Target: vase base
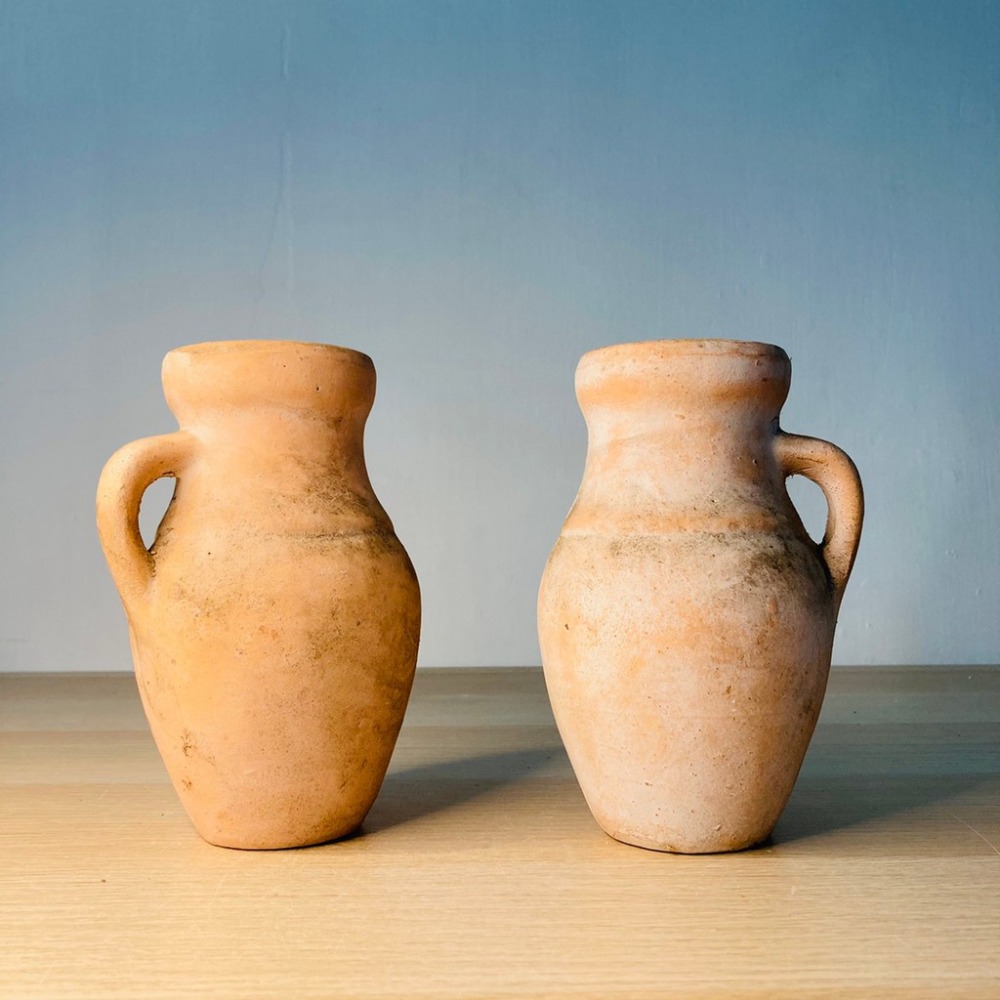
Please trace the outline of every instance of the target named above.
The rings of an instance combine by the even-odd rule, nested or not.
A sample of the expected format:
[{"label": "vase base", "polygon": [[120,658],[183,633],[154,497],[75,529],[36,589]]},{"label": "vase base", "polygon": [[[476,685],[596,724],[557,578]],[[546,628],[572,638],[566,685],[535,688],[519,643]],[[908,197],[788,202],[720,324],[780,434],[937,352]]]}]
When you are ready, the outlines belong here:
[{"label": "vase base", "polygon": [[756,836],[749,839],[732,837],[715,841],[696,841],[666,840],[655,837],[646,837],[632,832],[604,830],[608,836],[622,844],[660,853],[683,855],[702,855],[736,853],[768,845],[771,839],[770,831],[762,837]]},{"label": "vase base", "polygon": [[320,834],[311,833],[297,836],[291,835],[284,837],[254,837],[243,834],[224,835],[218,834],[207,835],[196,830],[201,839],[212,846],[230,850],[249,851],[269,851],[302,849],[350,840],[359,835],[361,831],[361,825],[357,824],[344,831],[336,830],[330,833]]}]

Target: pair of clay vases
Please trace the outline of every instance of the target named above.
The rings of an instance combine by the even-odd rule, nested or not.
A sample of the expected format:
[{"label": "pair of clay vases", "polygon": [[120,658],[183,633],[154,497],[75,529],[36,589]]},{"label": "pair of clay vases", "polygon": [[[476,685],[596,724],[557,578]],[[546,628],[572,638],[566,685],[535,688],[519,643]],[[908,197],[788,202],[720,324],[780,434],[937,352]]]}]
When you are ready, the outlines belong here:
[{"label": "pair of clay vases", "polygon": [[[861,487],[851,461],[831,444],[781,433],[777,416],[789,388],[790,362],[780,347],[731,341],[668,341],[616,346],[585,355],[577,372],[578,395],[591,433],[584,482],[542,579],[538,624],[546,679],[558,726],[587,801],[603,829],[624,842],[678,853],[735,850],[767,838],[790,794],[823,701],[837,611],[856,550],[862,517]],[[290,847],[337,839],[358,827],[379,792],[403,717],[415,668],[420,616],[417,577],[367,479],[362,431],[374,398],[375,370],[365,354],[326,345],[252,341],[195,345],[169,353],[163,363],[164,390],[182,430],[129,444],[108,461],[98,491],[98,523],[104,549],[127,612],[139,688],[153,734],[175,788],[200,835],[214,844],[246,848]],[[810,541],[784,489],[784,478],[798,472],[817,480],[830,502],[827,536],[820,546]],[[138,510],[143,490],[160,476],[176,476],[175,495],[148,552],[139,534]]]}]

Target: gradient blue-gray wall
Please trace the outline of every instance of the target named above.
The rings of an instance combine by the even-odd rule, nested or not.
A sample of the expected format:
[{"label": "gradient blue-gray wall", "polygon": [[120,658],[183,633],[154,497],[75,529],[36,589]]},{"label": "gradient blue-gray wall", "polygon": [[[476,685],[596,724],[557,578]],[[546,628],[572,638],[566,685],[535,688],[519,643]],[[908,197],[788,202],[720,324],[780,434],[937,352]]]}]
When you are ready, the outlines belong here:
[{"label": "gradient blue-gray wall", "polygon": [[[159,360],[170,347],[205,339],[272,337],[339,342],[371,353],[379,369],[379,395],[367,434],[370,474],[423,580],[425,665],[538,663],[533,607],[540,571],[579,481],[586,437],[572,392],[573,367],[582,351],[613,342],[664,337],[729,337],[779,342],[793,355],[794,377],[784,427],[834,440],[854,456],[867,484],[868,523],[834,653],[837,663],[984,662],[1000,660],[1000,4],[988,2],[422,2],[55,2],[0,0],[0,463],[0,669],[127,669],[125,622],[95,539],[92,495],[102,462],[122,442],[174,427],[158,387]],[[811,526],[823,518],[816,490],[795,488]]]}]

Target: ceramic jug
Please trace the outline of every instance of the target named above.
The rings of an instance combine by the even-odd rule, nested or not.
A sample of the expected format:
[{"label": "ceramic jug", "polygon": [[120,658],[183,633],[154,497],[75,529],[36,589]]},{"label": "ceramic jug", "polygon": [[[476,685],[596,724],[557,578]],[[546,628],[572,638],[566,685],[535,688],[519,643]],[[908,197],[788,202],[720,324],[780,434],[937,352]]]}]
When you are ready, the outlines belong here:
[{"label": "ceramic jug", "polygon": [[[137,680],[150,728],[177,793],[199,834],[212,844],[238,848],[282,848],[319,843],[344,836],[359,826],[379,791],[403,717],[414,674],[420,626],[420,593],[413,568],[369,482],[363,450],[363,429],[375,395],[375,367],[366,355],[342,347],[294,342],[247,341],[196,344],[167,353],[162,372],[165,397],[181,428],[173,433],[138,440],[122,448],[106,463],[97,492],[97,522],[104,553],[125,607]],[[143,491],[163,475],[177,478],[173,498],[148,551],[136,520]]]},{"label": "ceramic jug", "polygon": [[[642,847],[685,854],[744,849],[768,838],[789,798],[813,732],[825,693],[838,610],[857,550],[863,515],[862,487],[854,465],[845,453],[826,441],[783,433],[778,416],[790,386],[790,360],[777,346],[724,340],[678,340],[617,345],[585,354],[576,371],[576,391],[590,436],[582,484],[543,574],[537,608],[545,678],[558,726],[583,793],[597,821],[613,838]],[[805,475],[821,487],[829,508],[825,538],[818,545],[809,537],[784,487],[787,476]]]}]

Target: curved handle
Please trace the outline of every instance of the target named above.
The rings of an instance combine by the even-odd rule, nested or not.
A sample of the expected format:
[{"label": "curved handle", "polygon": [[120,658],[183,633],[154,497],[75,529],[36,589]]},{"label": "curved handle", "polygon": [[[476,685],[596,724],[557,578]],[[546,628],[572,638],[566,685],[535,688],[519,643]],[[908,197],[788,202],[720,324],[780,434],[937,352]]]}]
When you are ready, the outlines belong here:
[{"label": "curved handle", "polygon": [[859,544],[864,512],[863,488],[857,468],[846,453],[828,441],[779,432],[775,440],[775,452],[783,477],[802,475],[816,483],[824,493],[828,507],[826,526],[820,549],[836,590],[838,603],[842,597],[852,569]]},{"label": "curved handle", "polygon": [[108,460],[101,474],[97,494],[97,524],[100,540],[114,581],[125,604],[143,596],[155,571],[153,556],[144,544],[139,530],[138,515],[143,493],[152,482],[164,476],[177,476],[189,462],[195,451],[196,439],[188,432],[178,431],[173,433],[143,438],[122,447]]}]

